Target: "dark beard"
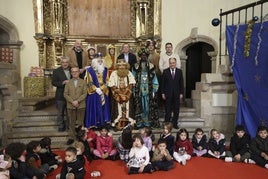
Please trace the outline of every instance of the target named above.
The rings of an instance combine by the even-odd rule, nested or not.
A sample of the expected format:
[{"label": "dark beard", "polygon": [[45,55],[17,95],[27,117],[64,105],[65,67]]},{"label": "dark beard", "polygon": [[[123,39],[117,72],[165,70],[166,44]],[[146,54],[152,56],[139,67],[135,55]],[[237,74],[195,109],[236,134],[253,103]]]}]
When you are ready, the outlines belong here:
[{"label": "dark beard", "polygon": [[117,75],[122,78],[123,77],[124,77],[128,76],[129,70],[127,69],[118,69],[117,71]]}]

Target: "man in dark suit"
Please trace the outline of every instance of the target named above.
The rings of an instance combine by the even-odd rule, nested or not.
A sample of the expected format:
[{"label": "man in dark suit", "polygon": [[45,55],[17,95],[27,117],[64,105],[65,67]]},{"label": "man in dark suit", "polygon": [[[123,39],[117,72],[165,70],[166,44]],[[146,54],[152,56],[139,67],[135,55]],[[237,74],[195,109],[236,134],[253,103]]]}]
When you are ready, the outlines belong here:
[{"label": "man in dark suit", "polygon": [[69,58],[67,57],[62,57],[61,62],[61,66],[53,71],[52,81],[52,85],[56,87],[56,94],[55,94],[57,113],[57,122],[59,126],[58,129],[59,132],[65,131],[65,128],[68,128],[68,123],[65,123],[64,116],[66,113],[67,120],[65,121],[68,121],[68,116],[66,112],[66,101],[64,97],[64,93],[65,83],[66,85],[69,81],[71,77],[69,63]]},{"label": "man in dark suit", "polygon": [[162,96],[163,100],[166,100],[165,113],[165,121],[168,122],[171,120],[171,114],[173,111],[173,116],[172,121],[174,128],[178,128],[177,124],[179,115],[180,105],[180,101],[183,97],[184,87],[182,71],[181,69],[176,68],[176,58],[172,57],[169,60],[169,68],[168,68],[163,71],[162,78]]},{"label": "man in dark suit", "polygon": [[117,57],[117,61],[119,59],[125,59],[126,62],[130,64],[130,70],[131,72],[133,68],[135,63],[137,63],[137,60],[136,55],[130,52],[130,45],[128,43],[124,43],[122,47],[122,53]]}]

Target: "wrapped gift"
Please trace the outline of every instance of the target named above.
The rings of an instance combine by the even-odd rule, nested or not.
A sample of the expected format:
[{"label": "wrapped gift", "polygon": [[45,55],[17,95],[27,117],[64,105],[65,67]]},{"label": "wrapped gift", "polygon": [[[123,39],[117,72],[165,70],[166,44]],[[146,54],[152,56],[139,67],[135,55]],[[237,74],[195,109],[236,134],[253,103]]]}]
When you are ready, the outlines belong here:
[{"label": "wrapped gift", "polygon": [[45,93],[45,89],[44,87],[45,81],[44,77],[24,77],[24,97],[44,97]]}]

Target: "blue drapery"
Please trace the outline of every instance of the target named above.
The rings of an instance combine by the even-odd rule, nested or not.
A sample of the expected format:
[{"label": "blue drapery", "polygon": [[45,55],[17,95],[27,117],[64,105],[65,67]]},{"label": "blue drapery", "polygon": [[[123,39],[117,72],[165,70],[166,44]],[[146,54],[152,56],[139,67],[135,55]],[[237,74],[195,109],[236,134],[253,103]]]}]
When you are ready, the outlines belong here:
[{"label": "blue drapery", "polygon": [[231,66],[238,93],[238,99],[236,120],[236,124],[241,124],[245,127],[247,131],[252,137],[256,137],[256,131],[259,125],[263,125],[267,126],[268,122],[268,21],[263,23],[258,23],[254,24],[252,31],[251,39],[249,49],[249,56],[245,58],[244,54],[246,33],[248,25],[244,25],[226,26],[226,38],[228,50],[230,61]]}]

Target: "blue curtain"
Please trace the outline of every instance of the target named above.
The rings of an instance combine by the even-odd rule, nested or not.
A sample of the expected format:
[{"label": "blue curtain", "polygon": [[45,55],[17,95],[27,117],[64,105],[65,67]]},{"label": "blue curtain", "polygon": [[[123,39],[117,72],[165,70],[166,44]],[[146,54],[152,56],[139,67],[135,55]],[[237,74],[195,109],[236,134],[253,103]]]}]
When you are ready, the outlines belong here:
[{"label": "blue curtain", "polygon": [[[236,120],[236,124],[240,124],[244,126],[249,134],[255,138],[257,129],[259,125],[263,125],[267,126],[268,122],[268,21],[263,23],[254,23],[252,30],[252,34],[246,36],[248,25],[244,25],[226,26],[226,39],[228,50],[231,67],[233,71],[233,74],[238,93],[238,99]],[[249,55],[247,58],[244,54],[245,49],[249,51]],[[246,40],[250,38],[250,43]]]}]

